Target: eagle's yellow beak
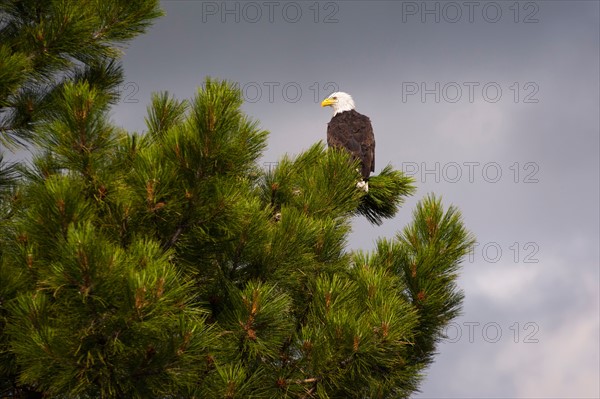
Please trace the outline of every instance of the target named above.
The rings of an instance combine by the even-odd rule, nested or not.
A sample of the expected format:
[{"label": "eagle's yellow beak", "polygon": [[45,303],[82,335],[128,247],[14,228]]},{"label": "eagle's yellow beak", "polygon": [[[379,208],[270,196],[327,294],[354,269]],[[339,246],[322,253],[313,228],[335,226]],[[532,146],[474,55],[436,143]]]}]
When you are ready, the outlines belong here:
[{"label": "eagle's yellow beak", "polygon": [[336,103],[336,100],[335,100],[331,98],[326,98],[326,99],[322,101],[321,105],[322,107],[329,106],[330,106]]}]

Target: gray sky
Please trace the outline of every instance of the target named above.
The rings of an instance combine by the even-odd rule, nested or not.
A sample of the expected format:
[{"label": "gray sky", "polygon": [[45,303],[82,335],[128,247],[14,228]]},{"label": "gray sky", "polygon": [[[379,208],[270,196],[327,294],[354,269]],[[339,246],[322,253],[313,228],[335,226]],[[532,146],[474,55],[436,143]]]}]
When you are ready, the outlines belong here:
[{"label": "gray sky", "polygon": [[410,219],[416,201],[430,191],[442,196],[445,203],[459,206],[469,229],[477,236],[479,246],[465,263],[459,284],[466,294],[463,315],[446,331],[451,339],[441,346],[417,398],[599,398],[599,135],[599,85],[600,9],[597,1],[503,1],[443,2],[427,1],[241,2],[163,1],[166,16],[128,46],[123,62],[127,76],[122,101],[114,108],[113,121],[129,130],[143,131],[146,108],[152,92],[168,90],[180,98],[191,98],[206,75],[240,82],[247,100],[245,111],[271,133],[264,161],[273,162],[286,153],[298,153],[324,137],[331,110],[319,107],[320,100],[337,88],[353,95],[358,111],[372,118],[377,142],[375,174],[388,163],[416,175],[419,189],[395,218],[376,228],[357,218],[350,242],[352,248],[372,249],[377,236],[393,237]]}]

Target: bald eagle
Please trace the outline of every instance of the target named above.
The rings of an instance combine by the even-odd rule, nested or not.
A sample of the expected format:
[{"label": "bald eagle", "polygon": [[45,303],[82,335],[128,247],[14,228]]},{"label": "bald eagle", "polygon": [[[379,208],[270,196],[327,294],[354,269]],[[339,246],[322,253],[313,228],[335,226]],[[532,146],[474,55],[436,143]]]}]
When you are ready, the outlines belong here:
[{"label": "bald eagle", "polygon": [[369,118],[355,111],[355,105],[353,99],[349,94],[342,92],[335,92],[321,102],[321,107],[331,106],[334,112],[333,116],[328,124],[327,133],[327,142],[328,146],[338,148],[343,148],[350,152],[354,159],[359,159],[361,163],[361,174],[363,178],[363,182],[359,182],[358,187],[367,191],[368,187],[366,182],[371,172],[374,172],[375,156],[375,141],[372,126]]}]

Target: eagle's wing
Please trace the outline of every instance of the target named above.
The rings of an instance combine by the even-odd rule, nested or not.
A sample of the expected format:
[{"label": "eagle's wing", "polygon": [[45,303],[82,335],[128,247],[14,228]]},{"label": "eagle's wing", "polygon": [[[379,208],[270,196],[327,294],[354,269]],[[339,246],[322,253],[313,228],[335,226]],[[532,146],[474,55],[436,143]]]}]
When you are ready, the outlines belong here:
[{"label": "eagle's wing", "polygon": [[327,142],[330,147],[343,148],[347,149],[354,157],[361,160],[362,167],[361,173],[364,179],[368,178],[369,174],[374,171],[375,151],[375,143],[373,131],[370,119],[366,116],[353,110],[340,113],[333,117],[331,121],[328,125],[327,136]]}]

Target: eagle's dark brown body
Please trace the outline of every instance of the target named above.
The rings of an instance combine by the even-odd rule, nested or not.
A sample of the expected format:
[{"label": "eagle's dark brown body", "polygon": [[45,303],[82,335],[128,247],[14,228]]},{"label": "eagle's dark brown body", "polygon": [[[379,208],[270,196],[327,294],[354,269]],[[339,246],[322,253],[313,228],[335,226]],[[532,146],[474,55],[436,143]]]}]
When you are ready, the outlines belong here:
[{"label": "eagle's dark brown body", "polygon": [[352,109],[352,110],[337,113],[328,124],[327,133],[327,140],[328,146],[338,148],[344,148],[350,152],[354,158],[360,159],[361,163],[361,173],[364,179],[368,179],[370,172],[374,172],[375,158],[375,141],[372,126],[370,120],[367,116],[361,114]]}]

